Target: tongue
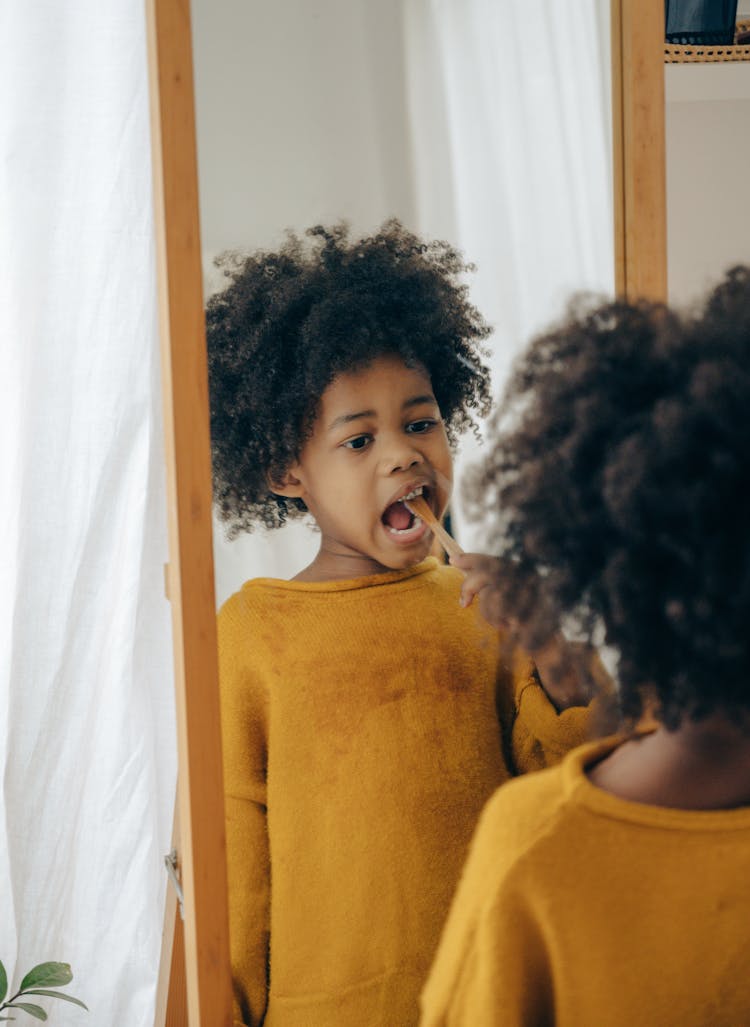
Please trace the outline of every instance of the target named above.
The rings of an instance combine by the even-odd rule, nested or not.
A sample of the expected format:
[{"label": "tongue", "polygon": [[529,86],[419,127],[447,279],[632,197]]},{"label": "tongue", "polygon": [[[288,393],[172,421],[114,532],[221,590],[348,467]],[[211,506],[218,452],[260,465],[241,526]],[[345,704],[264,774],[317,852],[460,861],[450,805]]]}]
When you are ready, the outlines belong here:
[{"label": "tongue", "polygon": [[402,502],[397,502],[390,505],[383,514],[383,520],[385,524],[394,529],[402,530],[411,526],[413,516]]}]

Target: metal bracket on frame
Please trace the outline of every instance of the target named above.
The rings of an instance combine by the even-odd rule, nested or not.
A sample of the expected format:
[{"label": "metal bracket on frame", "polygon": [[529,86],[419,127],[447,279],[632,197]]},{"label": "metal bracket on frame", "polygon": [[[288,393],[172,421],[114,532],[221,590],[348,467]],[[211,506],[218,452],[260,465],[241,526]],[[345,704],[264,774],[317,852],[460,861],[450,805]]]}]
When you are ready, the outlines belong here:
[{"label": "metal bracket on frame", "polygon": [[179,876],[179,867],[177,850],[173,848],[164,858],[165,867],[169,878],[175,889],[178,901],[180,916],[184,922],[184,895]]}]

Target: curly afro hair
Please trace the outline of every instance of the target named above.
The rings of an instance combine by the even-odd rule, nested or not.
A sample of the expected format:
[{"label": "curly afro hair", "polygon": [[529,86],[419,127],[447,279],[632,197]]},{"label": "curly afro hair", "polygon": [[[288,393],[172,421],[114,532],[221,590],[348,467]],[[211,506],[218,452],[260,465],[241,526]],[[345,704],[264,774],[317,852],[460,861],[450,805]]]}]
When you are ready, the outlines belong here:
[{"label": "curly afro hair", "polygon": [[736,268],[729,272],[699,313],[681,318],[661,305],[612,303],[587,312],[571,307],[567,323],[535,340],[516,367],[501,409],[492,421],[493,450],[467,486],[476,514],[492,517],[494,546],[509,559],[504,601],[517,604],[526,643],[538,644],[561,623],[572,624],[592,642],[604,627],[606,643],[618,651],[619,702],[625,722],[635,722],[648,702],[668,729],[719,711],[742,720],[750,704],[750,269]]},{"label": "curly afro hair", "polygon": [[471,412],[486,413],[490,404],[489,371],[483,363],[482,343],[491,329],[468,300],[468,290],[459,277],[470,268],[455,249],[443,242],[425,243],[391,219],[374,235],[352,243],[346,224],[309,229],[304,240],[290,233],[280,250],[243,256],[230,252],[217,260],[231,284],[208,301],[206,313],[215,501],[230,538],[259,524],[272,529],[305,511],[304,502],[272,494],[268,481],[282,478],[310,435],[324,390],[340,374],[363,368],[379,355],[397,354],[410,366],[420,365],[428,372],[450,441],[475,423]]}]

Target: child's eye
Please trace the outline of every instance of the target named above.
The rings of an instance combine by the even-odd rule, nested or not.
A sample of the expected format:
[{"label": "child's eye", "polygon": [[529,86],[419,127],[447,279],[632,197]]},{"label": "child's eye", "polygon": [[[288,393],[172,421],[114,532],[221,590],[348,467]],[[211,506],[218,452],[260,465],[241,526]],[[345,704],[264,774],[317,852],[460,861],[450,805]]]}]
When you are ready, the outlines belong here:
[{"label": "child's eye", "polygon": [[438,423],[437,420],[430,418],[425,418],[409,423],[406,427],[406,431],[409,433],[419,434],[428,432]]},{"label": "child's eye", "polygon": [[368,435],[361,435],[348,440],[343,443],[344,447],[354,450],[361,450],[367,447],[372,440],[372,436]]}]

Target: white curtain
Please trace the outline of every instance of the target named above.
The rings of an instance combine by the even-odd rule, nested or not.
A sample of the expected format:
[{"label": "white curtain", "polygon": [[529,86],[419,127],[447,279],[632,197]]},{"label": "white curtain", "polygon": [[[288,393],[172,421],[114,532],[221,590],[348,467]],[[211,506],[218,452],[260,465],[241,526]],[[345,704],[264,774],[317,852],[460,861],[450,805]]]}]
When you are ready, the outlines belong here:
[{"label": "white curtain", "polygon": [[67,990],[87,1003],[90,1013],[53,999],[36,998],[56,1025],[151,1027],[166,882],[161,859],[169,847],[176,772],[169,616],[161,569],[167,558],[157,336],[144,5],[126,0],[6,1],[0,5],[0,326],[0,443],[3,473],[0,505],[0,747],[4,770],[0,830],[0,954],[15,988],[32,965],[45,961],[70,962],[75,978]]},{"label": "white curtain", "polygon": [[[609,0],[501,0],[405,0],[408,90],[419,230],[454,241],[479,268],[469,281],[473,300],[495,329],[491,342],[495,396],[499,393],[513,358],[535,333],[562,315],[571,294],[584,291],[606,294],[614,292],[610,101]],[[457,465],[457,487],[453,510],[454,526],[464,547],[484,549],[485,530],[465,522],[459,496],[463,468],[482,454],[471,437],[463,445]]]}]

